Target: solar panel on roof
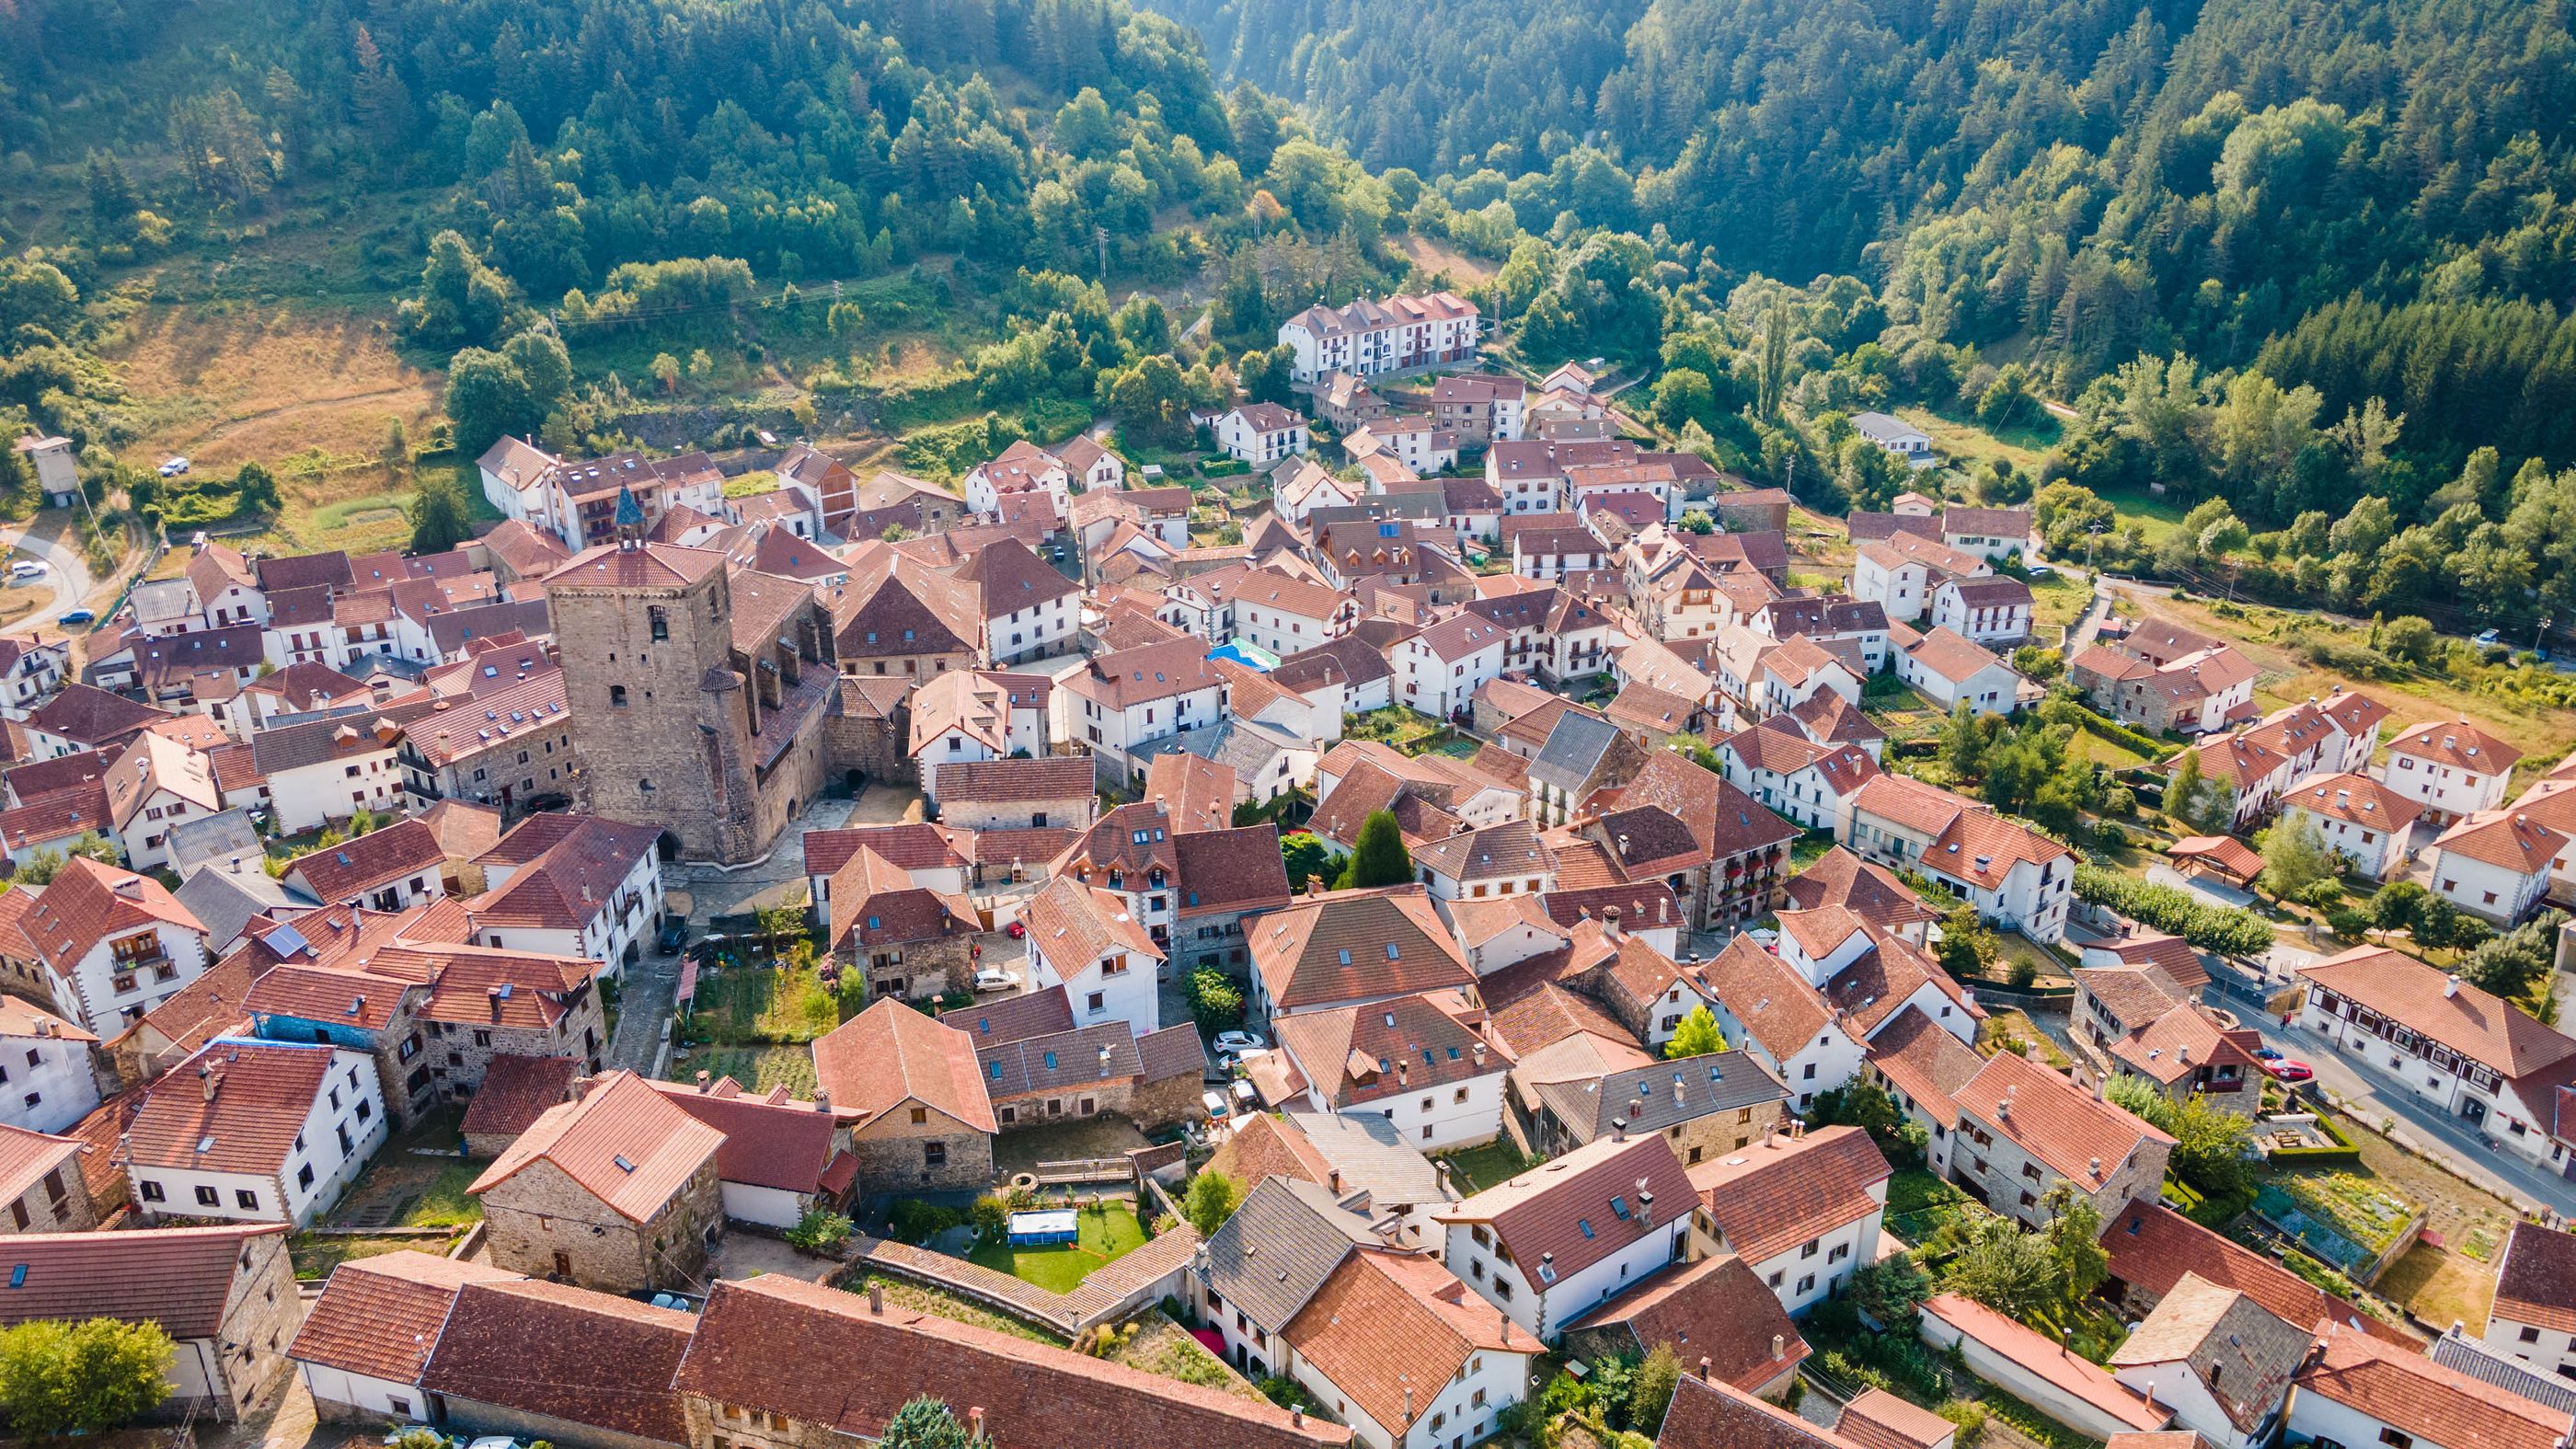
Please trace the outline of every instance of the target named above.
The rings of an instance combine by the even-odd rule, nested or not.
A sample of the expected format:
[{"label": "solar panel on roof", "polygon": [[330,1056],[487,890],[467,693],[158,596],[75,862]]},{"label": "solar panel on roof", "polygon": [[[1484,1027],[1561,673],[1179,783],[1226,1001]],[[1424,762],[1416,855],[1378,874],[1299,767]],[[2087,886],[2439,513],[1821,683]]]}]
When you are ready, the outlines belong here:
[{"label": "solar panel on roof", "polygon": [[284,956],[311,949],[310,943],[296,927],[282,924],[261,940],[274,953]]}]

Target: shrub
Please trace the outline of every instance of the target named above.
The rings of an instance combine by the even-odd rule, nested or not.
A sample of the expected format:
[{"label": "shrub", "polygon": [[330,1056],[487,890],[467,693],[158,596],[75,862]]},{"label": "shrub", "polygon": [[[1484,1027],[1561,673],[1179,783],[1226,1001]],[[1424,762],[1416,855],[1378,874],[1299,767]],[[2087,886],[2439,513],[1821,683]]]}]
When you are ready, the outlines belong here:
[{"label": "shrub", "polygon": [[1956,1426],[1955,1443],[1958,1449],[1973,1449],[1982,1437],[1990,1416],[1985,1405],[1977,1401],[1964,1399],[1951,1399],[1934,1410],[1944,1419]]},{"label": "shrub", "polygon": [[2179,936],[2200,949],[2238,956],[2257,954],[2272,945],[2271,925],[2250,911],[2211,906],[2185,890],[2081,864],[2075,870],[2074,889],[2078,899],[2105,906],[2168,934]]},{"label": "shrub", "polygon": [[953,1209],[915,1199],[903,1199],[894,1204],[889,1214],[889,1229],[896,1238],[907,1243],[921,1244],[940,1233],[959,1225],[964,1219]]},{"label": "shrub", "polygon": [[975,1199],[970,1210],[971,1219],[979,1231],[989,1236],[1006,1231],[1010,1206],[997,1194],[985,1193]]},{"label": "shrub", "polygon": [[786,1241],[799,1248],[825,1255],[836,1255],[851,1233],[853,1225],[849,1217],[817,1207],[805,1213],[796,1226],[784,1233]]}]

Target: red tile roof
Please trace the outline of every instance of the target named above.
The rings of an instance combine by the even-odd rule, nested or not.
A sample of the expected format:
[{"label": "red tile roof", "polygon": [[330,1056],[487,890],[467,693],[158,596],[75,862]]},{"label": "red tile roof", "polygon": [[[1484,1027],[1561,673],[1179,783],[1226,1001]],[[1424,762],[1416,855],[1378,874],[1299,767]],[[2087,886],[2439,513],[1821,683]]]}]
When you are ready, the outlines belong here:
[{"label": "red tile roof", "polygon": [[815,1193],[835,1154],[835,1132],[841,1124],[859,1118],[856,1108],[819,1107],[814,1101],[789,1098],[783,1086],[761,1095],[749,1094],[729,1075],[703,1086],[655,1081],[648,1084],[691,1116],[725,1134],[716,1160],[720,1180],[806,1194]]},{"label": "red tile roof", "polygon": [[339,1264],[313,1302],[287,1353],[294,1359],[402,1384],[418,1384],[460,1290],[467,1283],[517,1281],[521,1275],[477,1261],[456,1259],[405,1249]]},{"label": "red tile roof", "polygon": [[1953,1293],[1940,1293],[1925,1301],[1923,1312],[1954,1327],[2026,1371],[2095,1408],[2145,1431],[2163,1429],[2171,1420],[2171,1413],[2141,1399],[2096,1365],[1987,1306]]},{"label": "red tile roof", "polygon": [[2408,1026],[2421,1034],[2513,1078],[2527,1077],[2576,1055],[2576,1042],[2492,995],[2392,949],[2363,946],[2296,969],[2309,982]]},{"label": "red tile roof", "polygon": [[1728,1383],[1686,1373],[1678,1383],[1655,1442],[1658,1449],[1858,1449],[1852,1442],[1772,1405]]},{"label": "red tile roof", "polygon": [[541,1057],[504,1053],[494,1055],[486,1065],[483,1080],[471,1100],[459,1129],[464,1136],[520,1136],[547,1111],[571,1099],[573,1081],[581,1074],[582,1062],[571,1057]]},{"label": "red tile roof", "polygon": [[1409,885],[1370,890],[1333,892],[1307,898],[1247,923],[1253,965],[1277,1009],[1289,1010],[1474,984],[1474,973],[1458,955],[1450,929],[1439,919],[1424,886]]},{"label": "red tile roof", "polygon": [[1952,1440],[1958,1428],[1943,1417],[1873,1386],[1852,1399],[1845,1407],[1834,1432],[1864,1449],[1928,1449]]},{"label": "red tile roof", "polygon": [[[904,1402],[924,1392],[984,1412],[984,1431],[999,1445],[1079,1445],[1084,1449],[1165,1449],[1180,1443],[1226,1449],[1301,1449],[1350,1443],[1350,1430],[1311,1417],[1297,1424],[1284,1409],[891,1304],[875,1313],[866,1297],[773,1274],[715,1284],[674,1382],[681,1392],[865,1439],[877,1437]],[[866,1373],[816,1373],[816,1363],[866,1364]]]},{"label": "red tile roof", "polygon": [[[1435,1221],[1486,1223],[1535,1284],[1547,1260],[1559,1281],[1654,1232],[1666,1232],[1687,1219],[1694,1195],[1683,1165],[1661,1135],[1623,1139],[1605,1136],[1433,1214]],[[1638,1199],[1640,1179],[1654,1198],[1651,1227]]]},{"label": "red tile roof", "polygon": [[436,880],[446,859],[434,830],[418,820],[407,820],[307,854],[290,863],[288,870],[318,902],[346,901],[414,875]]},{"label": "red tile roof", "polygon": [[[118,1153],[120,1160],[137,1166],[273,1176],[281,1171],[313,1105],[334,1075],[335,1049],[325,1046],[269,1043],[227,1038],[215,1041],[151,1085]],[[373,1068],[357,1068],[362,1080]]]},{"label": "red tile roof", "polygon": [[2571,1416],[2432,1362],[2421,1354],[2392,1347],[2367,1334],[2333,1328],[2321,1338],[2320,1351],[2295,1377],[2298,1390],[2343,1406],[2424,1441],[2445,1446],[2474,1446],[2478,1449],[2560,1449],[2576,1425]]},{"label": "red tile roof", "polygon": [[2173,1139],[2150,1124],[2072,1085],[2067,1079],[2012,1052],[1994,1056],[1954,1097],[1959,1106],[2059,1175],[2090,1191],[2100,1189],[2142,1145],[2158,1142],[2171,1146]]},{"label": "red tile roof", "polygon": [[91,949],[109,937],[165,923],[202,936],[205,928],[155,879],[81,857],[72,857],[16,923],[47,964],[67,975]]},{"label": "red tile roof", "polygon": [[43,1319],[115,1318],[129,1322],[156,1321],[175,1339],[216,1337],[235,1276],[242,1269],[253,1239],[287,1233],[285,1224],[248,1224],[113,1232],[15,1235],[0,1240],[0,1262],[26,1271],[22,1284],[0,1293],[0,1328]]},{"label": "red tile roof", "polygon": [[818,1081],[836,1106],[864,1110],[870,1123],[909,1101],[937,1110],[975,1130],[990,1134],[998,1129],[978,1071],[973,1038],[894,1000],[881,1000],[812,1045]]},{"label": "red tile roof", "polygon": [[1397,1436],[1407,1435],[1452,1380],[1463,1376],[1472,1357],[1485,1350],[1537,1354],[1543,1346],[1433,1259],[1389,1252],[1361,1251],[1347,1254],[1281,1332],[1297,1354],[1346,1395],[1367,1417]]},{"label": "red tile roof", "polygon": [[472,1283],[461,1287],[420,1379],[421,1386],[445,1396],[538,1414],[645,1440],[684,1445],[690,1436],[675,1378],[697,1323],[688,1313],[647,1306],[619,1296],[558,1284],[530,1281]]},{"label": "red tile roof", "polygon": [[1878,1212],[1882,1205],[1870,1189],[1891,1177],[1892,1169],[1866,1130],[1839,1125],[1797,1137],[1778,1135],[1720,1158],[1692,1165],[1687,1176],[1703,1207],[1717,1223],[1728,1247],[1750,1262],[1763,1263],[1807,1241]]},{"label": "red tile roof", "polygon": [[2496,1316],[2558,1332],[2576,1333],[2576,1234],[2522,1221],[2513,1227],[2499,1261],[2494,1306]]},{"label": "red tile roof", "polygon": [[1740,1256],[1724,1252],[1648,1278],[1564,1327],[1569,1332],[1624,1326],[1634,1337],[1640,1354],[1669,1345],[1687,1373],[1696,1372],[1704,1359],[1714,1375],[1744,1391],[1754,1392],[1800,1364],[1811,1351],[1775,1295]]},{"label": "red tile roof", "polygon": [[588,1193],[630,1221],[647,1222],[717,1153],[723,1135],[679,1109],[634,1073],[619,1071],[598,1078],[584,1095],[545,1111],[467,1190],[478,1197],[500,1187],[533,1162],[546,1160]]}]

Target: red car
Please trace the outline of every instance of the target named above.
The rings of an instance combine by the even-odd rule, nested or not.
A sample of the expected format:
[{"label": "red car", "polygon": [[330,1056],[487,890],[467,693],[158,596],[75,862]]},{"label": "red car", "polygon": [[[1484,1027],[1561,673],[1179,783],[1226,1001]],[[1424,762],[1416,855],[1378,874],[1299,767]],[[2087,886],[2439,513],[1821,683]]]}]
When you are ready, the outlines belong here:
[{"label": "red car", "polygon": [[1006,926],[1006,934],[1013,939],[1020,939],[1025,936],[1026,928],[1024,922],[1015,919]]},{"label": "red car", "polygon": [[2314,1073],[2309,1064],[2295,1059],[2281,1058],[2261,1062],[2262,1069],[2276,1080],[2286,1083],[2304,1082],[2313,1079]]}]

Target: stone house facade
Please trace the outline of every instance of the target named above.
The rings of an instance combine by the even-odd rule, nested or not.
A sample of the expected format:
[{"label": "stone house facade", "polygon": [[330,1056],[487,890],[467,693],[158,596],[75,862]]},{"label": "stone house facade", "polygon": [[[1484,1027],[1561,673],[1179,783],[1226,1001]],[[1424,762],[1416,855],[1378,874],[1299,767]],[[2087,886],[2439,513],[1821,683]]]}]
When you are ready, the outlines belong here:
[{"label": "stone house facade", "polygon": [[707,1237],[723,1220],[713,1152],[655,1214],[641,1221],[625,1218],[552,1162],[537,1162],[483,1195],[492,1262],[506,1269],[620,1293],[688,1285],[701,1271],[707,1258]]}]

